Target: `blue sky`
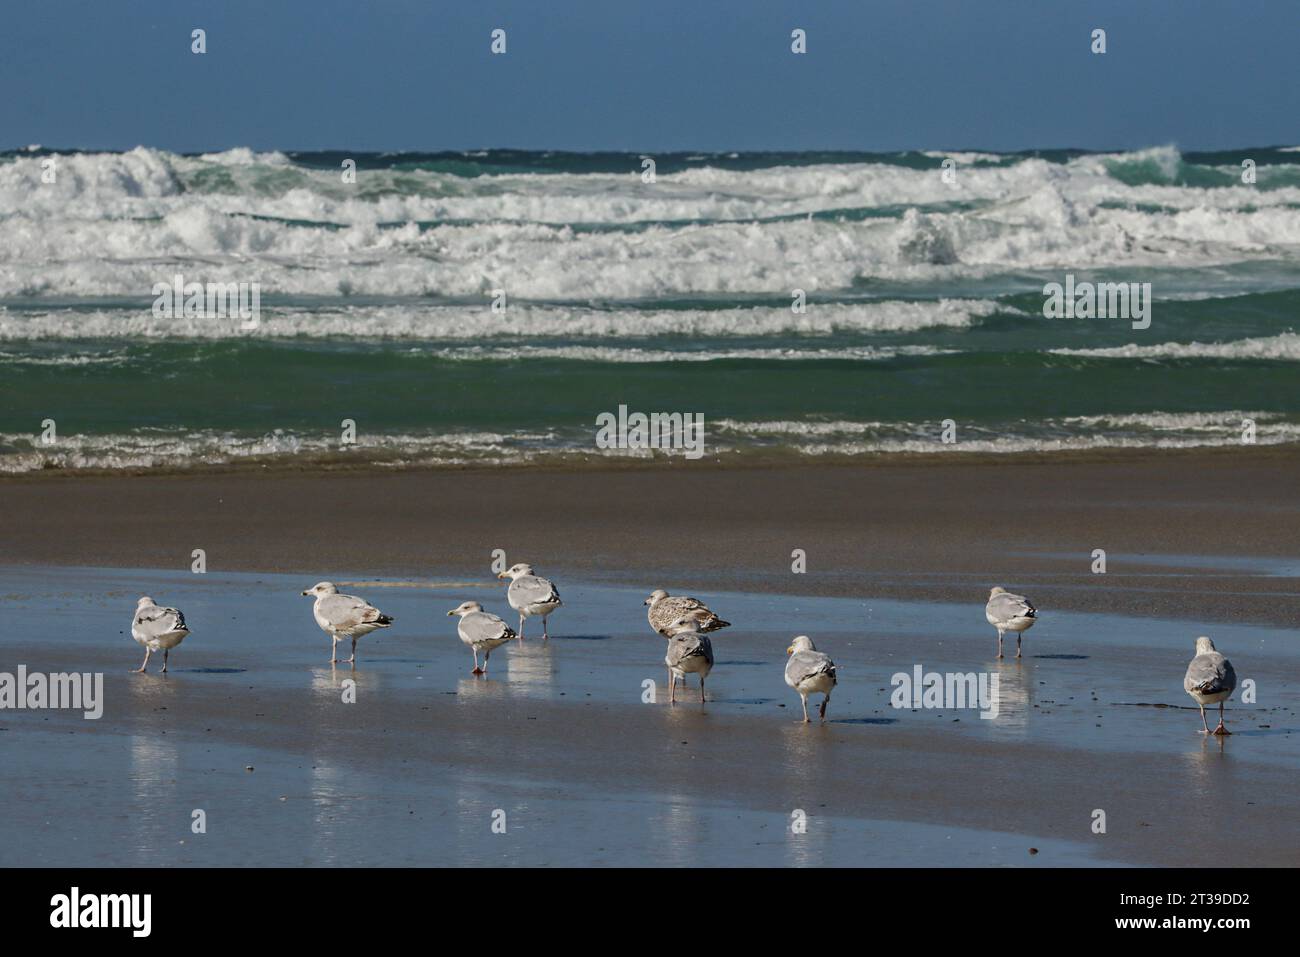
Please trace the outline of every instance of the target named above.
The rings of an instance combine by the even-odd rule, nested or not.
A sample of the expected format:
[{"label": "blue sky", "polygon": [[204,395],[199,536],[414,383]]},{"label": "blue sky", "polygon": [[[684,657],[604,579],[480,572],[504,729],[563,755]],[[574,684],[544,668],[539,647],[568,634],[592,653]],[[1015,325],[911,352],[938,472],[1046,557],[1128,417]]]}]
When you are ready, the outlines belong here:
[{"label": "blue sky", "polygon": [[[847,149],[1076,147],[1110,149],[1174,143],[1187,150],[1300,143],[1300,98],[1295,49],[1300,17],[1297,0],[936,0],[545,0],[206,0],[43,0],[9,4],[0,25],[0,146],[127,148],[141,144],[184,152],[246,145],[259,149],[437,150],[506,147],[593,150]],[[790,31],[797,26],[808,31],[808,54],[790,53]],[[508,53],[489,54],[489,33],[507,29]],[[206,29],[208,53],[190,53],[190,30]],[[1107,54],[1089,52],[1094,27],[1107,29]]]}]

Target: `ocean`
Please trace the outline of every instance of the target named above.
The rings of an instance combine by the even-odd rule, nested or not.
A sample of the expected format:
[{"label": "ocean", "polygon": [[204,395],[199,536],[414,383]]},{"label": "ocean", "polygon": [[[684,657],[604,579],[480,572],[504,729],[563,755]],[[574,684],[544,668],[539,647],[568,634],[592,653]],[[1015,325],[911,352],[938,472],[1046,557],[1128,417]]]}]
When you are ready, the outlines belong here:
[{"label": "ocean", "polygon": [[[0,154],[0,471],[196,468],[236,464],[278,467],[582,464],[673,455],[671,450],[596,448],[597,416],[628,410],[704,415],[706,459],[741,463],[897,455],[1225,445],[1300,442],[1300,147],[1185,154],[1170,146],[1134,152],[653,154],[655,181],[647,183],[643,155],[510,151],[381,154],[230,151],[186,156],[144,147],[125,152],[58,152],[34,147]],[[1149,326],[1137,329],[1129,317],[1045,318],[1045,285],[1072,283],[1149,284]],[[183,282],[257,284],[261,297],[255,326],[234,315],[155,315],[156,285]],[[1243,183],[1243,159],[1253,160],[1255,183]],[[344,161],[355,161],[355,182],[344,182]]]}]

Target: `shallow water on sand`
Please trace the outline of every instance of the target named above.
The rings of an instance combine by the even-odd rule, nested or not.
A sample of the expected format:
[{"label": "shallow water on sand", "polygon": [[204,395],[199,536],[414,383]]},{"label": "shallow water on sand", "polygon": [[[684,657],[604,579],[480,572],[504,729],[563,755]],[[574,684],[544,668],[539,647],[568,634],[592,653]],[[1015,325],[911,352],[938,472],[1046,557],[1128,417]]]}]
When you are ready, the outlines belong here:
[{"label": "shallow water on sand", "polygon": [[[1118,837],[1101,844],[1084,826],[1029,830],[996,812],[975,828],[966,808],[944,809],[944,780],[915,781],[925,813],[874,816],[872,792],[890,787],[853,762],[911,732],[950,751],[944,773],[978,775],[990,760],[1032,760],[1037,748],[1081,756],[1158,754],[1175,759],[1170,789],[1191,790],[1214,807],[1248,789],[1252,773],[1300,768],[1300,735],[1295,676],[1300,644],[1285,630],[1046,611],[1025,639],[1026,658],[998,660],[978,595],[969,606],[716,592],[703,597],[734,626],[713,636],[716,662],[702,707],[695,678],[668,708],[662,642],[645,624],[642,589],[557,580],[566,604],[551,617],[549,643],[532,620],[526,638],[496,652],[487,678],[476,678],[447,610],[470,598],[513,623],[498,582],[339,581],[342,590],[364,596],[397,620],[392,629],[360,640],[357,668],[328,666],[329,646],[299,592],[312,581],[277,575],[0,568],[0,591],[9,625],[1,671],[104,671],[105,715],[96,722],[67,711],[0,711],[0,754],[6,766],[0,864],[277,864],[934,865],[1115,864],[1130,859]],[[1258,703],[1229,702],[1230,739],[1205,740],[1181,681],[1196,635],[1208,633],[1257,689]],[[891,675],[924,671],[989,673],[999,677],[998,716],[989,721],[972,708],[896,709],[890,705]],[[799,698],[783,683],[784,649],[795,634],[808,634],[837,662],[839,678],[825,727],[799,724]],[[127,630],[134,601],[142,593],[183,609],[193,633],[173,655],[170,674],[129,675],[143,656]],[[710,781],[710,763],[753,748],[756,781]],[[822,777],[854,785],[852,802],[826,798]],[[791,833],[795,808],[808,815],[807,833]],[[191,832],[192,813],[207,812],[207,834]],[[497,810],[505,812],[506,834],[490,829]],[[356,704],[341,702],[349,680],[355,682]]]}]

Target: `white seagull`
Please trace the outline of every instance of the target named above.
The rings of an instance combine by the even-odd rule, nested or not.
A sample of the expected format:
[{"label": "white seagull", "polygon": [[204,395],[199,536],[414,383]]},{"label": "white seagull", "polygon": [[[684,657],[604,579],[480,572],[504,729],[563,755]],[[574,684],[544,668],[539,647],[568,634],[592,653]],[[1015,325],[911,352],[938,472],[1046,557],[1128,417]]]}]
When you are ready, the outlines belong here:
[{"label": "white seagull", "polygon": [[1184,679],[1184,689],[1199,705],[1205,734],[1211,733],[1205,718],[1205,708],[1207,704],[1219,703],[1219,723],[1212,734],[1221,735],[1231,734],[1224,725],[1224,702],[1236,688],[1236,675],[1231,663],[1216,648],[1209,637],[1197,637],[1195,649],[1196,654],[1190,663]]},{"label": "white seagull", "polygon": [[543,621],[544,639],[548,638],[546,617],[562,604],[559,594],[553,583],[546,579],[534,575],[532,565],[520,563],[498,575],[498,579],[511,579],[507,592],[508,604],[520,614],[518,637],[523,639],[525,619],[529,617],[540,616]]},{"label": "white seagull", "polygon": [[138,601],[133,620],[131,633],[134,640],[146,648],[145,660],[135,673],[144,673],[152,653],[161,650],[164,655],[163,673],[167,672],[168,651],[179,645],[189,633],[183,614],[178,609],[157,606],[151,597],[143,596]]},{"label": "white seagull", "polygon": [[816,650],[809,636],[797,636],[786,650],[789,657],[784,673],[786,683],[801,695],[804,723],[808,723],[807,699],[809,694],[821,692],[824,696],[818,715],[824,722],[830,695],[837,682],[835,665],[827,655]]},{"label": "white seagull", "polygon": [[1002,643],[1004,632],[1009,631],[1016,633],[1017,641],[1017,658],[1021,657],[1021,645],[1022,633],[1032,626],[1038,617],[1035,607],[1023,596],[1010,593],[1001,587],[992,587],[986,607],[986,620],[998,630],[998,658],[1003,658]]},{"label": "white seagull", "polygon": [[688,615],[677,620],[670,625],[665,663],[668,668],[670,683],[670,704],[675,703],[675,688],[677,679],[681,679],[684,687],[687,673],[694,673],[700,675],[700,695],[701,703],[705,702],[704,682],[714,663],[714,658],[710,639],[698,631],[699,622],[696,617]]},{"label": "white seagull", "polygon": [[388,627],[395,619],[384,614],[361,598],[338,593],[337,586],[330,582],[321,582],[302,592],[303,596],[315,596],[313,613],[318,626],[330,636],[333,642],[331,664],[337,663],[337,643],[344,638],[351,639],[352,654],[347,663],[355,663],[356,640],[378,629]]},{"label": "white seagull", "polygon": [[702,602],[695,598],[684,596],[671,596],[663,589],[655,589],[643,603],[648,606],[647,617],[649,623],[656,632],[667,637],[674,622],[691,612],[701,611],[706,614],[698,619],[700,632],[705,633],[728,627],[732,624],[721,619]]},{"label": "white seagull", "polygon": [[[487,673],[487,665],[491,651],[507,643],[517,636],[515,632],[498,616],[484,611],[480,603],[473,601],[467,601],[447,613],[448,616],[459,616],[458,629],[459,638],[473,650],[475,668],[472,673],[476,675]],[[479,667],[478,654],[481,649],[484,653],[483,667]]]}]

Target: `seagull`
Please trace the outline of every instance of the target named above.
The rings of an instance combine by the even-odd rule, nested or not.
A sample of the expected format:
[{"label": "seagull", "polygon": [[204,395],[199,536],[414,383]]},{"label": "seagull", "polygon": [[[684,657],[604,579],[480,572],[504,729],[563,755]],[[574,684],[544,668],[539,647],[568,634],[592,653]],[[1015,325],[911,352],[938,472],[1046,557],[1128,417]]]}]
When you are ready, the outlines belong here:
[{"label": "seagull", "polygon": [[1021,645],[1022,633],[1033,625],[1037,619],[1036,608],[1023,596],[1010,593],[1001,587],[993,587],[990,592],[990,596],[986,608],[986,620],[998,630],[998,658],[1003,658],[1002,647],[1003,634],[1007,631],[1015,632],[1017,637],[1017,658],[1021,657]]},{"label": "seagull", "polygon": [[316,596],[313,613],[318,626],[331,637],[333,642],[331,664],[337,663],[337,643],[344,638],[351,638],[352,654],[347,663],[355,663],[355,652],[357,639],[378,629],[389,627],[394,620],[359,597],[340,594],[332,582],[321,582],[302,592],[303,596]]},{"label": "seagull", "polygon": [[1211,733],[1205,718],[1205,705],[1218,702],[1220,714],[1219,723],[1213,733],[1217,735],[1231,734],[1224,726],[1224,702],[1236,688],[1236,675],[1231,663],[1217,651],[1210,637],[1197,637],[1195,648],[1196,654],[1190,663],[1183,682],[1184,689],[1199,705],[1205,734]]},{"label": "seagull", "polygon": [[146,647],[146,655],[141,667],[134,673],[145,673],[151,653],[162,650],[164,656],[163,673],[167,673],[168,652],[179,645],[189,633],[183,614],[178,609],[159,607],[150,596],[142,596],[138,601],[132,624],[132,636],[137,642]]},{"label": "seagull", "polygon": [[518,638],[523,639],[525,619],[532,616],[542,616],[545,639],[549,638],[546,628],[546,617],[563,603],[553,583],[546,579],[534,575],[531,565],[520,563],[497,576],[501,579],[512,579],[507,591],[508,602],[520,615]]},{"label": "seagull", "polygon": [[665,660],[669,672],[670,684],[670,704],[675,703],[675,687],[677,679],[681,679],[685,688],[686,673],[695,673],[700,675],[700,695],[701,703],[705,702],[704,680],[715,663],[710,639],[698,631],[699,623],[696,617],[685,616],[672,623],[669,627],[670,632]]},{"label": "seagull", "polygon": [[699,618],[699,631],[703,633],[715,631],[730,626],[730,623],[721,619],[696,598],[682,596],[671,596],[663,589],[655,589],[643,604],[649,606],[647,618],[652,628],[661,635],[668,636],[670,626],[677,620],[690,612],[701,611],[705,613],[703,618]]},{"label": "seagull", "polygon": [[824,697],[818,715],[824,721],[831,692],[837,682],[835,665],[827,655],[817,651],[808,636],[797,636],[786,650],[790,657],[785,667],[785,682],[800,694],[803,707],[804,723],[808,723],[807,698],[810,693],[822,693]]},{"label": "seagull", "polygon": [[[473,601],[466,601],[456,608],[447,612],[448,616],[459,616],[458,631],[461,640],[472,648],[475,668],[472,673],[486,675],[488,661],[491,651],[507,643],[516,637],[516,633],[498,616],[484,611],[480,603]],[[479,668],[478,653],[481,649],[484,653],[483,667]]]}]

